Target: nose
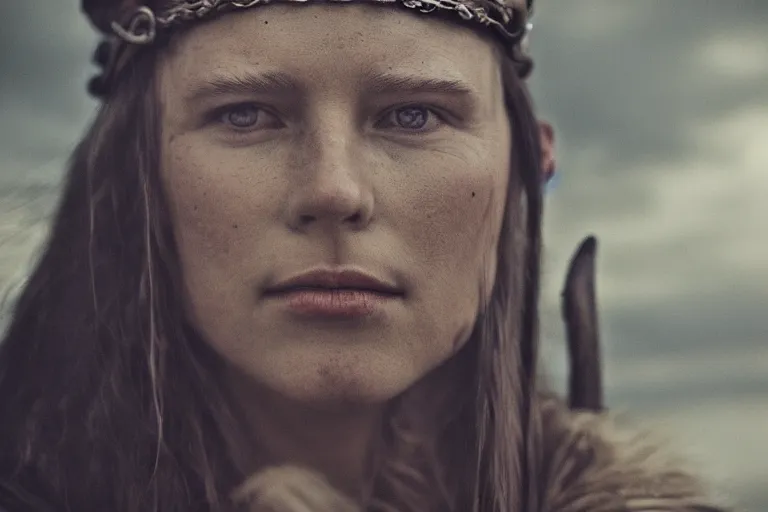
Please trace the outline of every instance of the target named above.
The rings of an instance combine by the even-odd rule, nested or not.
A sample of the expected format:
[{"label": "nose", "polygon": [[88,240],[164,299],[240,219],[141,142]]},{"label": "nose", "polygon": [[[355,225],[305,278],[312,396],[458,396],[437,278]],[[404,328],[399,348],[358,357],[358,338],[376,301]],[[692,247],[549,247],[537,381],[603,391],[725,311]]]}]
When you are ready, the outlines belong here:
[{"label": "nose", "polygon": [[361,159],[356,157],[355,144],[356,135],[340,130],[332,131],[326,127],[324,131],[316,133],[302,141],[302,155],[300,168],[297,173],[296,185],[289,198],[287,206],[287,218],[290,228],[295,231],[306,231],[318,226],[337,229],[361,230],[368,226],[373,215],[374,201],[370,182],[363,169]]}]

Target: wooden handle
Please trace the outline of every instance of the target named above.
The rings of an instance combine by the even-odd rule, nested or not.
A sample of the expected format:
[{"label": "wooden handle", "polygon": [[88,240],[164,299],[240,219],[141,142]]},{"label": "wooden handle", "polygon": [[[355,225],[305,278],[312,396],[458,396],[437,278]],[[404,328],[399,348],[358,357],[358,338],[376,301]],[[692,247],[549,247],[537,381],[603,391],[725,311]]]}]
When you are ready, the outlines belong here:
[{"label": "wooden handle", "polygon": [[597,239],[593,236],[588,236],[581,243],[571,260],[562,295],[562,313],[566,325],[567,341],[570,359],[569,405],[573,409],[600,411],[604,409],[598,317],[595,288],[595,263],[597,247]]}]

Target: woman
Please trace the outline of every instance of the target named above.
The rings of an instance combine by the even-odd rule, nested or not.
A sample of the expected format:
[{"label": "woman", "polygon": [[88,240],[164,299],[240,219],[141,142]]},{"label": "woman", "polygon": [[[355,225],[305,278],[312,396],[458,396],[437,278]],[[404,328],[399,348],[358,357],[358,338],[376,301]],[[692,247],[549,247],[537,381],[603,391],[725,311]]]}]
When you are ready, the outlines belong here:
[{"label": "woman", "polygon": [[210,1],[96,2],[83,2],[95,25],[116,35],[97,57],[106,70],[91,88],[105,99],[99,115],[73,156],[65,190],[48,243],[19,300],[0,353],[0,457],[1,504],[9,510],[227,511],[235,509],[297,511],[713,511],[694,478],[656,463],[643,445],[614,443],[604,415],[571,412],[535,379],[542,177],[553,169],[551,130],[535,119],[524,82],[532,66],[521,44],[531,6],[520,0],[483,4],[363,1],[344,5]]}]

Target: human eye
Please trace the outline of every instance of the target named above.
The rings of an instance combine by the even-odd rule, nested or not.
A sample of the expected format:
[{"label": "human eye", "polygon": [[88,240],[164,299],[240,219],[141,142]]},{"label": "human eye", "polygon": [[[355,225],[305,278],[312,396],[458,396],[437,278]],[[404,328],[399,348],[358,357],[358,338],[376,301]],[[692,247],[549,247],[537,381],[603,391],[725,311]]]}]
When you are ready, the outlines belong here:
[{"label": "human eye", "polygon": [[401,132],[424,133],[428,133],[439,129],[445,122],[444,116],[440,114],[437,109],[430,106],[418,104],[412,104],[391,109],[384,115],[383,119],[376,124],[376,128],[390,129],[394,129]]},{"label": "human eye", "polygon": [[209,116],[209,122],[235,132],[250,132],[260,130],[280,129],[285,125],[273,114],[266,109],[252,103],[238,103],[240,104],[227,105],[213,110]]}]

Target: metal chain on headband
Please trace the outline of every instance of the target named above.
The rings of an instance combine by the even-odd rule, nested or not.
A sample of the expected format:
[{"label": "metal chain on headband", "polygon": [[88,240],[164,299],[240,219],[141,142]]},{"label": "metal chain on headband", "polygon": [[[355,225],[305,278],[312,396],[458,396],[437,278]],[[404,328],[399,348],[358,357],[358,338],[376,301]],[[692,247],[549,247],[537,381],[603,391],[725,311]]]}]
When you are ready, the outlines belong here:
[{"label": "metal chain on headband", "polygon": [[526,46],[527,35],[531,27],[530,23],[526,23],[532,8],[532,0],[526,2],[527,12],[522,15],[502,0],[188,0],[177,4],[162,14],[157,14],[147,6],[138,7],[124,24],[112,21],[110,27],[114,35],[98,46],[94,59],[104,72],[89,82],[89,90],[94,96],[101,97],[106,96],[122,66],[129,61],[134,53],[133,48],[149,46],[156,42],[160,33],[168,31],[174,27],[211,18],[218,14],[265,5],[279,3],[307,4],[315,2],[328,3],[365,3],[398,5],[417,12],[427,14],[440,11],[457,15],[461,21],[478,24],[492,30],[513,53]]},{"label": "metal chain on headband", "polygon": [[[162,16],[156,15],[149,7],[139,6],[125,27],[116,22],[112,22],[111,27],[115,34],[127,43],[141,45],[151,44],[156,38],[158,30],[162,30],[191,21],[201,20],[216,14],[239,9],[245,9],[275,3],[310,3],[311,0],[198,0],[184,2],[173,7]],[[456,13],[465,21],[473,21],[494,29],[504,38],[513,44],[519,41],[524,34],[526,26],[522,24],[513,28],[514,14],[512,9],[499,0],[490,0],[486,3],[490,9],[455,0],[361,0],[371,3],[400,4],[408,8],[417,10],[422,13],[429,13],[439,10]],[[360,0],[324,0],[328,2],[341,3],[361,2]]]}]

